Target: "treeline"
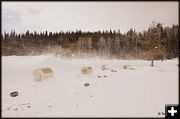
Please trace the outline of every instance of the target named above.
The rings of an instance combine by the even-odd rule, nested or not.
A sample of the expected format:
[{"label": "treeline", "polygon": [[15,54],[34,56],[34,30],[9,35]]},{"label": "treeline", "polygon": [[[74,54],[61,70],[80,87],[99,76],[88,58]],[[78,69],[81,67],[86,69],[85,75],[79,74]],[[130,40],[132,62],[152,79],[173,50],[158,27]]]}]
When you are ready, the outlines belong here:
[{"label": "treeline", "polygon": [[83,32],[80,30],[69,32],[55,32],[55,33],[44,31],[46,32],[37,33],[36,31],[32,32],[27,31],[26,33],[22,34],[17,34],[14,30],[10,33],[4,33],[1,37],[1,52],[3,56],[16,55],[37,55],[50,53],[57,54],[55,55],[66,53],[73,54],[78,57],[88,56],[113,57],[124,59],[134,58],[139,59],[170,59],[174,58],[179,57],[179,51],[178,47],[179,39],[179,25],[174,25],[171,27],[164,27],[159,23],[151,26],[145,31],[137,33],[134,29],[130,29],[127,33],[121,34],[120,30],[116,31],[108,30],[110,31],[87,32]]}]

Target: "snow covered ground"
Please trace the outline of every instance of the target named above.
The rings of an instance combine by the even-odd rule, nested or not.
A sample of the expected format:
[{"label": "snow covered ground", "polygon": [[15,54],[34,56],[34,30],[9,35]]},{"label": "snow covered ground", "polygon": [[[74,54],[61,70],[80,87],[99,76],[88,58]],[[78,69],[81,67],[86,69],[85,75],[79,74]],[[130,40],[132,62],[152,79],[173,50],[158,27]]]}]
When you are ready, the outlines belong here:
[{"label": "snow covered ground", "polygon": [[[2,104],[1,111],[3,117],[164,117],[165,108],[165,104],[178,104],[178,59],[159,61],[154,61],[155,67],[150,67],[151,61],[135,60],[121,60],[83,59],[71,59],[67,60],[47,55],[43,56],[2,56]],[[54,74],[54,78],[49,80],[40,81],[38,82],[33,79],[32,72],[35,68],[48,67],[53,68]],[[83,66],[91,66],[93,69],[93,73],[88,75],[81,74],[80,69]],[[19,95],[16,97],[10,97],[10,92],[14,91],[18,91]],[[129,64],[134,70],[123,69],[123,65]],[[100,67],[103,65],[108,65],[110,69],[103,71]],[[89,83],[90,85],[86,88],[83,83]],[[112,70],[118,71],[113,73]]]}]

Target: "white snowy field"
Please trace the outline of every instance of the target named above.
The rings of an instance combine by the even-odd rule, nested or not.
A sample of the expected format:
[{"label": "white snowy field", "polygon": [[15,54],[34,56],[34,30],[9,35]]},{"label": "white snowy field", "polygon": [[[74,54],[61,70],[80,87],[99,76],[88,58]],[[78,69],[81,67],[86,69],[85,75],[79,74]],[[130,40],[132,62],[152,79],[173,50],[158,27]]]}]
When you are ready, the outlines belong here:
[{"label": "white snowy field", "polygon": [[[178,104],[178,59],[159,61],[154,61],[154,67],[150,67],[151,61],[135,60],[121,60],[83,59],[77,59],[67,60],[46,55],[40,56],[3,56],[2,59],[2,108],[1,106],[2,117],[165,117],[164,113],[165,111],[165,104]],[[48,67],[53,68],[54,74],[54,78],[49,80],[45,80],[37,82],[33,79],[32,72],[35,68]],[[80,69],[83,66],[91,66],[93,69],[93,73],[88,75],[81,74]],[[20,94],[16,97],[10,97],[10,92],[12,92],[17,90]],[[123,70],[123,65],[129,65],[136,70]],[[103,71],[100,67],[103,65],[108,65],[111,69]],[[86,88],[83,83],[89,83],[90,85]],[[115,70],[118,72],[113,72],[110,70]],[[101,78],[97,77],[101,75]]]}]

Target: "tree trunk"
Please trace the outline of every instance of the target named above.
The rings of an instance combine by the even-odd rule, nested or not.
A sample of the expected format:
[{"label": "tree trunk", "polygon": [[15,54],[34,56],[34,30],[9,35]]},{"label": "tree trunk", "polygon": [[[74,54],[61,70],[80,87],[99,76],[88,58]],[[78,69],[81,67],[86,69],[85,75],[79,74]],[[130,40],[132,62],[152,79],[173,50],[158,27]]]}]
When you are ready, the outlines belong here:
[{"label": "tree trunk", "polygon": [[154,65],[154,60],[152,58],[151,63],[152,68]]}]

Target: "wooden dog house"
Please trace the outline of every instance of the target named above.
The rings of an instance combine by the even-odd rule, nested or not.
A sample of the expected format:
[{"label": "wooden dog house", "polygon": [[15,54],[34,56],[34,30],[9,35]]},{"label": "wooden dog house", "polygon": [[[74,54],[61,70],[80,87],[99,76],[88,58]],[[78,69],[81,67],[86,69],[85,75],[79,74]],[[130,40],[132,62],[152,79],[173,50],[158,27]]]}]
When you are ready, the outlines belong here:
[{"label": "wooden dog house", "polygon": [[34,79],[37,81],[45,80],[48,79],[52,78],[54,74],[53,75],[53,70],[50,68],[38,68],[40,69],[35,69],[33,72]]},{"label": "wooden dog house", "polygon": [[81,72],[82,74],[86,74],[86,75],[91,73],[92,72],[92,68],[90,66],[86,67],[85,66],[81,68]]}]

